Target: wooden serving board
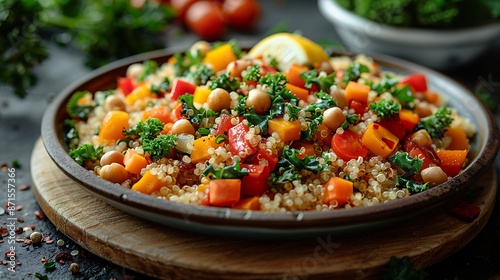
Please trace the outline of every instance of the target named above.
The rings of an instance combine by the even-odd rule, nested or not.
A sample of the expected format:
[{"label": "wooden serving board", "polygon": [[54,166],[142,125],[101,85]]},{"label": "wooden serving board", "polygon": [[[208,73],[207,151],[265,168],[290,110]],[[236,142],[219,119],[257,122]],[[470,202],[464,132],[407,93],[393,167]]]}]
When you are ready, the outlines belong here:
[{"label": "wooden serving board", "polygon": [[484,188],[482,193],[471,202],[481,207],[480,217],[470,223],[459,220],[444,207],[424,216],[377,231],[343,236],[320,236],[312,239],[288,241],[265,241],[222,238],[191,233],[146,221],[121,211],[94,197],[63,174],[51,160],[39,139],[34,148],[31,160],[31,167],[35,194],[42,209],[50,220],[65,234],[83,247],[97,255],[120,265],[145,274],[164,279],[329,279],[336,278],[357,279],[378,278],[383,276],[383,271],[391,256],[410,256],[412,262],[418,267],[426,267],[442,260],[460,249],[476,236],[486,223],[493,209],[496,190],[496,175],[492,167],[476,184]]}]

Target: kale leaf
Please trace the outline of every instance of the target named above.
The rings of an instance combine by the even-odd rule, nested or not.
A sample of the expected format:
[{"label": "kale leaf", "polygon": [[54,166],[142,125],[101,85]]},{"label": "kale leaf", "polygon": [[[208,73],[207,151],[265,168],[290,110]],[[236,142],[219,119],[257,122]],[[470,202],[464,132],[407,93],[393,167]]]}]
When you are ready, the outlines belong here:
[{"label": "kale leaf", "polygon": [[395,88],[392,94],[397,101],[401,104],[403,108],[407,108],[410,109],[414,107],[414,106],[413,102],[415,98],[413,94],[409,85],[405,85],[404,87],[399,88]]},{"label": "kale leaf", "polygon": [[217,88],[221,88],[226,90],[229,92],[237,90],[240,86],[240,82],[235,78],[231,78],[229,74],[230,73],[224,73],[211,80],[213,82],[209,85],[209,89],[213,90]]},{"label": "kale leaf", "polygon": [[204,176],[208,176],[210,180],[221,179],[239,179],[250,174],[246,168],[241,168],[240,163],[239,157],[234,157],[234,164],[223,167],[222,166],[216,169],[211,165],[209,164],[202,174]]},{"label": "kale leaf", "polygon": [[335,73],[332,73],[328,75],[323,76],[325,75],[318,74],[316,70],[314,69],[312,70],[300,73],[300,78],[304,80],[305,82],[305,86],[306,88],[311,89],[314,84],[320,91],[330,92],[330,87],[335,84],[334,77],[335,79]]},{"label": "kale leaf", "polygon": [[409,175],[417,174],[420,170],[424,162],[417,157],[412,157],[406,152],[399,152],[395,154],[388,158],[388,161],[393,162],[395,165],[403,170]]},{"label": "kale leaf", "polygon": [[206,109],[202,107],[202,108],[198,109],[194,106],[193,102],[193,98],[194,98],[192,94],[184,94],[178,98],[182,105],[182,109],[181,114],[187,116],[187,119],[193,124],[199,124],[201,123],[203,119],[218,116],[218,113],[210,109]]},{"label": "kale leaf", "polygon": [[432,138],[439,138],[443,137],[444,133],[449,126],[453,121],[452,110],[446,107],[441,107],[432,115],[428,116],[421,119],[419,123],[416,127],[415,130],[425,129],[429,133]]},{"label": "kale leaf", "polygon": [[344,75],[342,79],[343,82],[347,83],[350,81],[357,81],[360,77],[362,73],[368,73],[371,71],[370,70],[366,65],[358,63],[354,63],[356,64],[351,65],[344,71]]},{"label": "kale leaf", "polygon": [[76,91],[71,97],[68,102],[66,106],[66,109],[69,115],[73,118],[75,118],[83,120],[87,120],[89,114],[94,107],[93,105],[80,105],[79,103],[80,99],[92,94],[88,91]]},{"label": "kale leaf", "polygon": [[143,142],[147,139],[151,140],[157,136],[159,132],[163,130],[164,125],[159,119],[155,118],[150,118],[145,121],[141,121],[128,130],[123,132],[124,136],[138,136],[140,141]]}]

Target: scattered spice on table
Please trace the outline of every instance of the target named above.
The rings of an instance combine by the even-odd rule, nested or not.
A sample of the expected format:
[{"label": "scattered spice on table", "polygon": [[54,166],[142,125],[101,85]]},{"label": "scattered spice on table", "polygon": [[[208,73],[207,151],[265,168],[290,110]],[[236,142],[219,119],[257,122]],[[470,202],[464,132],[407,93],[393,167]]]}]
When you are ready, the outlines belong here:
[{"label": "scattered spice on table", "polygon": [[37,219],[40,220],[44,219],[45,217],[45,216],[44,212],[40,210],[36,210],[34,213]]},{"label": "scattered spice on table", "polygon": [[24,184],[22,185],[21,185],[17,188],[21,191],[29,190],[30,189],[30,185]]},{"label": "scattered spice on table", "polygon": [[30,239],[33,244],[39,244],[41,242],[42,238],[42,234],[40,232],[36,231],[34,232],[30,235]]},{"label": "scattered spice on table", "polygon": [[78,273],[80,271],[80,267],[78,263],[71,263],[70,268],[69,266],[69,271],[70,271],[74,274]]}]

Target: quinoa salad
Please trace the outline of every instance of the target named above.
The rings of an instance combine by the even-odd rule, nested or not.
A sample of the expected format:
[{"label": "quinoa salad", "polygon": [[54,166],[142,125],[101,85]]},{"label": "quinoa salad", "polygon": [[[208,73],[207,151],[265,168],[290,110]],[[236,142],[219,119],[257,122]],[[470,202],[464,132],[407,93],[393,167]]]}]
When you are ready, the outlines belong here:
[{"label": "quinoa salad", "polygon": [[327,57],[302,64],[293,63],[285,68],[279,64],[280,58],[243,52],[235,41],[212,44],[200,40],[184,53],[173,54],[163,65],[152,60],[130,65],[124,77],[117,77],[117,88],[95,92],[79,91],[74,93],[66,105],[69,117],[64,123],[66,145],[72,158],[95,175],[125,188],[162,199],[185,204],[273,212],[306,211],[321,211],[374,205],[410,196],[437,186],[460,173],[467,164],[467,156],[476,128],[451,107],[447,107],[445,98],[428,86],[425,75],[421,73],[401,74],[385,71],[370,57],[364,55]]}]

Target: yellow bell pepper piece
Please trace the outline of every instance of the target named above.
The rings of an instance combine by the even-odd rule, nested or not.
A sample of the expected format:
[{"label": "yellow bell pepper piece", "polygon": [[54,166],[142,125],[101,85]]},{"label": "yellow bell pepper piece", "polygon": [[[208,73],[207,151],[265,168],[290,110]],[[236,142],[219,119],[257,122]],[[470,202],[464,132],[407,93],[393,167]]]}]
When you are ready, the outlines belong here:
[{"label": "yellow bell pepper piece", "polygon": [[373,123],[368,126],[361,139],[362,144],[368,148],[371,152],[377,155],[380,155],[385,158],[391,154],[396,148],[400,139],[381,125]]},{"label": "yellow bell pepper piece", "polygon": [[213,71],[216,72],[220,71],[226,68],[227,65],[232,61],[236,60],[237,58],[232,48],[231,44],[227,43],[209,51],[208,51],[203,61],[203,63],[211,65]]}]

